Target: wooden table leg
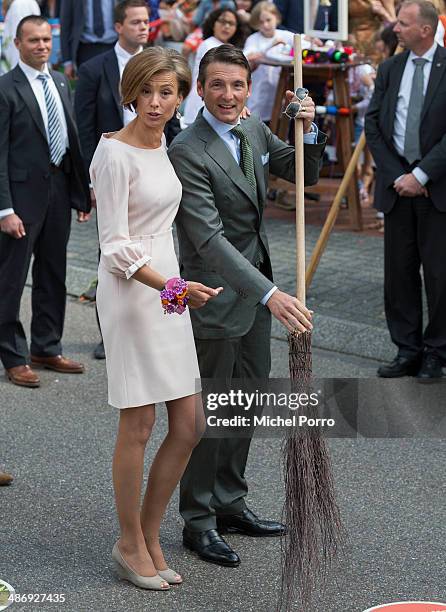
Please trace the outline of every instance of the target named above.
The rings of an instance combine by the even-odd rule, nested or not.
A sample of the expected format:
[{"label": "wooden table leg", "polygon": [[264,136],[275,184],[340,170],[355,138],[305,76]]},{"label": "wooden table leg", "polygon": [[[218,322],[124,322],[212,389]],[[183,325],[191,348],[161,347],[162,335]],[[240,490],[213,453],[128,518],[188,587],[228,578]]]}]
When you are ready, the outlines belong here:
[{"label": "wooden table leg", "polygon": [[[347,167],[352,154],[352,143],[354,139],[353,122],[351,116],[336,115],[337,145],[337,152],[341,166],[344,172]],[[352,229],[357,230],[362,230],[362,216],[359,197],[357,169],[356,169],[348,187],[347,194],[349,213]],[[334,72],[333,81],[335,104],[339,107],[345,107],[350,108],[351,104],[347,82],[347,72],[338,70]]]}]

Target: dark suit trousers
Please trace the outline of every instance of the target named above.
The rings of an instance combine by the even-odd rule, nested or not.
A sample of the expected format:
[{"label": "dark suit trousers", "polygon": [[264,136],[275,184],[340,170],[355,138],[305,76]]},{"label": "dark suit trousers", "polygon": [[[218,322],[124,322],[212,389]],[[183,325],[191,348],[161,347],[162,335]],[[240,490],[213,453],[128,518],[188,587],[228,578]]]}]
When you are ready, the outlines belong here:
[{"label": "dark suit trousers", "polygon": [[9,368],[26,364],[28,359],[28,349],[24,329],[19,319],[20,303],[29,268],[32,254],[34,257],[32,272],[32,311],[31,334],[31,354],[41,356],[54,356],[62,353],[61,340],[64,322],[66,295],[65,279],[66,273],[66,252],[70,230],[71,214],[68,185],[68,177],[60,168],[50,170],[50,193],[48,209],[40,223],[25,224],[26,237],[15,239],[0,232],[0,358],[5,368]]},{"label": "dark suit trousers", "polygon": [[[244,499],[247,493],[247,484],[244,476],[251,438],[203,438],[193,452],[180,484],[180,512],[188,528],[194,531],[203,531],[216,528],[216,514],[237,514],[246,508]],[[218,340],[204,340],[196,339],[197,354],[202,378],[233,379],[231,378],[264,379],[268,378],[271,365],[270,345],[271,325],[271,316],[268,308],[259,304],[254,324],[244,337]]]},{"label": "dark suit trousers", "polygon": [[[437,211],[430,199],[424,197],[410,198],[400,197],[396,202],[392,210],[385,215],[385,308],[388,325],[392,340],[399,348],[399,355],[410,358],[420,354],[423,350],[437,353],[446,364],[446,213]],[[422,287],[421,266],[423,270],[423,275],[428,307],[428,323],[423,332],[422,301]]]}]

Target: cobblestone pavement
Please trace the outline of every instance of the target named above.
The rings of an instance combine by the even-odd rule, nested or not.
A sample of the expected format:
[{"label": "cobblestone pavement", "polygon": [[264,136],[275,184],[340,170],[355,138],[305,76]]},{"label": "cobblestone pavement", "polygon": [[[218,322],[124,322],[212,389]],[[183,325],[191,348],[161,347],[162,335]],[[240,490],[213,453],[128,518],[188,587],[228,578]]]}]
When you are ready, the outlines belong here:
[{"label": "cobblestone pavement", "polygon": [[[394,350],[387,332],[383,304],[383,241],[381,237],[374,237],[352,232],[334,232],[331,236],[326,250],[322,258],[308,295],[308,305],[316,312],[313,342],[315,347],[377,360],[387,360],[392,357]],[[86,288],[96,272],[97,262],[97,236],[95,223],[93,219],[90,223],[80,225],[74,221],[68,252],[69,263],[68,284],[70,293],[77,296]],[[275,280],[280,288],[291,293],[295,292],[295,226],[287,221],[276,219],[266,219]],[[319,228],[311,226],[307,228],[307,261],[319,235]],[[284,331],[279,323],[273,322],[273,338],[285,339]]]}]

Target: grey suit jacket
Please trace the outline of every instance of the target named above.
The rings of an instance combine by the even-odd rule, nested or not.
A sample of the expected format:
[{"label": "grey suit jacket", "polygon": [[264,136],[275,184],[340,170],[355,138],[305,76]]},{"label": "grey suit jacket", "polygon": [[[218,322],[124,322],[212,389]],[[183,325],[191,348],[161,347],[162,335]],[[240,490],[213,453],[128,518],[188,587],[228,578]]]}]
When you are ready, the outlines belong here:
[{"label": "grey suit jacket", "polygon": [[[256,196],[242,171],[225,144],[200,113],[195,122],[176,137],[169,149],[169,155],[183,188],[182,199],[176,221],[179,242],[181,274],[187,279],[201,282],[212,287],[224,286],[224,291],[203,308],[191,311],[195,338],[217,338],[240,337],[247,333],[253,324],[256,305],[273,286],[269,249],[263,218],[269,172],[293,182],[295,177],[294,148],[280,141],[259,119],[252,117],[242,122],[253,149],[258,192]],[[318,181],[320,163],[326,139],[320,132],[318,145],[305,145],[305,184],[312,185]],[[262,273],[254,266],[263,252]]]}]

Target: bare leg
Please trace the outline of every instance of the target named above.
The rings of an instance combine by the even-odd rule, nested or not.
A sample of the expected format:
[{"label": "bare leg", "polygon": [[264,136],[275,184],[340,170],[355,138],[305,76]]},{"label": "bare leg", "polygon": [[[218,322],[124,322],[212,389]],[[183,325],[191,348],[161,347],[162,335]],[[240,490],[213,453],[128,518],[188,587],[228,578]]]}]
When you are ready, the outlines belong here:
[{"label": "bare leg", "polygon": [[141,513],[141,523],[148,550],[155,566],[159,570],[167,569],[167,565],[159,543],[159,533],[161,521],[168,503],[186,467],[193,449],[200,439],[204,431],[205,424],[200,395],[194,395],[172,401],[167,403],[169,426],[168,433],[158,451],[150,469],[148,482]]},{"label": "bare leg", "polygon": [[155,419],[155,410],[153,405],[139,407],[120,410],[120,419],[113,461],[113,480],[117,510],[120,525],[121,535],[119,543],[119,549],[122,555],[133,570],[141,576],[153,576],[157,574],[155,567],[146,547],[140,520],[141,491],[145,448],[150,437]]}]

